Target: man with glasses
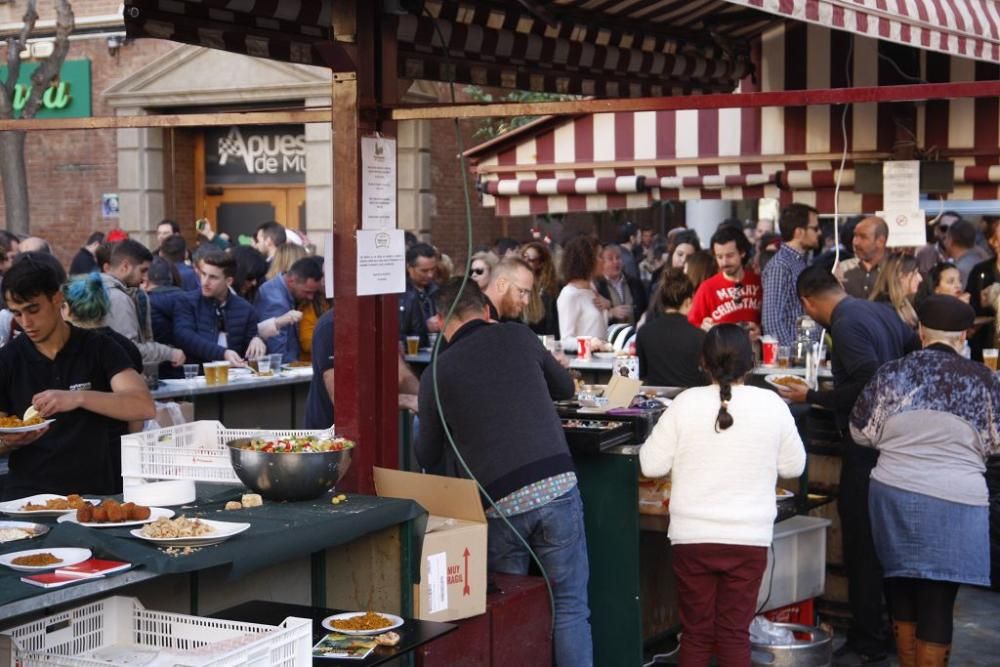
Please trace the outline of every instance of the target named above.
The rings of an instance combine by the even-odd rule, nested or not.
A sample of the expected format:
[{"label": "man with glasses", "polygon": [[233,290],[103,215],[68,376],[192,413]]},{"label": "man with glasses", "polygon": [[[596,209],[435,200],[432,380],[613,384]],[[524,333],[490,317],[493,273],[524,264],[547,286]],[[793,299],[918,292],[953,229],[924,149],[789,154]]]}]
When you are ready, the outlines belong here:
[{"label": "man with glasses", "polygon": [[534,273],[525,261],[515,256],[509,256],[501,260],[492,271],[490,282],[485,292],[490,310],[490,317],[495,321],[511,321],[520,322],[525,307],[529,303],[534,285]]},{"label": "man with glasses", "polygon": [[950,226],[961,218],[958,214],[952,211],[948,211],[941,214],[936,222],[932,221],[933,239],[917,251],[916,256],[919,271],[925,276],[929,273],[932,268],[939,263],[949,261],[945,244]]},{"label": "man with glasses", "polygon": [[803,204],[793,203],[782,211],[779,224],[782,244],[775,255],[767,264],[762,274],[763,296],[763,306],[762,317],[764,334],[777,338],[779,345],[790,346],[795,343],[796,334],[795,325],[803,311],[796,288],[796,282],[799,275],[806,267],[807,251],[819,249],[820,229],[817,209]]},{"label": "man with glasses", "polygon": [[761,315],[761,282],[759,276],[745,266],[752,246],[739,226],[722,225],[711,238],[712,252],[719,266],[719,272],[702,283],[695,294],[692,306],[688,314],[688,319],[691,324],[706,330],[719,323],[748,323],[751,331],[758,334]]},{"label": "man with glasses", "polygon": [[175,304],[173,330],[174,340],[184,351],[190,362],[228,361],[235,366],[245,366],[243,354],[248,358],[256,358],[266,353],[266,344],[257,336],[258,316],[253,306],[231,290],[235,272],[235,260],[230,254],[215,252],[207,255],[200,260],[198,267],[201,284],[201,290],[186,293]]}]

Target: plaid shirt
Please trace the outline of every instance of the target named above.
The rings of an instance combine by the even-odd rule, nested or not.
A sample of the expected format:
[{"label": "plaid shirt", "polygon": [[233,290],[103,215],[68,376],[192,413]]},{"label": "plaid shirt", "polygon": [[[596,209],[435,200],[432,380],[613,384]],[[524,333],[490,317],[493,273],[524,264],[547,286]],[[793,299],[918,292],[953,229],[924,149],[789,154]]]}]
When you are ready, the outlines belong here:
[{"label": "plaid shirt", "polygon": [[780,345],[792,346],[795,342],[796,334],[795,327],[797,318],[804,313],[797,294],[796,283],[799,275],[806,267],[805,255],[798,252],[786,244],[782,244],[776,254],[766,265],[762,274],[763,292],[762,323],[764,334],[776,337]]}]

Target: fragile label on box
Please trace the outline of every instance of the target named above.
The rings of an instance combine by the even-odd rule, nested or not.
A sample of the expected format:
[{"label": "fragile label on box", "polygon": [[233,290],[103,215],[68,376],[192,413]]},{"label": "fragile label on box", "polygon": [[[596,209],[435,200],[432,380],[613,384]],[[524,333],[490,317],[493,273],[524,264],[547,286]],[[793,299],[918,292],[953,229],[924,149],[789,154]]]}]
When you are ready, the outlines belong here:
[{"label": "fragile label on box", "polygon": [[429,613],[433,614],[448,609],[447,552],[441,552],[427,556],[428,568],[427,586],[429,601]]}]

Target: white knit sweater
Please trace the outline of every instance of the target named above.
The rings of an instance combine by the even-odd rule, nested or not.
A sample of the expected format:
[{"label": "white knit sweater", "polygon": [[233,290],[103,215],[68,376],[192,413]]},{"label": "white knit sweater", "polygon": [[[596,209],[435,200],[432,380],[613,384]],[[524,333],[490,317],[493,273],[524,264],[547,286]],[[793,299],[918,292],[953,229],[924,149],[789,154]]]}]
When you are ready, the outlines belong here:
[{"label": "white knit sweater", "polygon": [[668,535],[672,543],[717,543],[767,547],[772,541],[776,505],[775,486],[778,477],[791,478],[799,476],[805,468],[806,454],[788,407],[777,394],[769,390],[739,385],[733,387],[728,409],[735,422],[729,429],[716,433],[715,422],[720,405],[718,385],[687,389],[675,399],[641,448],[639,456],[643,475],[654,479],[671,473],[670,522]]}]

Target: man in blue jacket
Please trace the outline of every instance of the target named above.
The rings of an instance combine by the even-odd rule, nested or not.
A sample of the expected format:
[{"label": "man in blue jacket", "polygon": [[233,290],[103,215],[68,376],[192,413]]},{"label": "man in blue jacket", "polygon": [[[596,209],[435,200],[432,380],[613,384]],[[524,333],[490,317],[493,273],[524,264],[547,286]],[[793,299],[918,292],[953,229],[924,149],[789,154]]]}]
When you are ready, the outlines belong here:
[{"label": "man in blue jacket", "polygon": [[176,301],[173,326],[174,343],[181,348],[192,363],[225,360],[236,366],[245,365],[243,354],[248,358],[257,358],[266,352],[265,344],[257,335],[258,318],[253,305],[231,291],[235,270],[235,259],[230,255],[219,252],[202,257],[199,264],[201,287],[200,291],[186,293]]},{"label": "man in blue jacket", "polygon": [[[323,284],[323,275],[322,260],[317,256],[299,258],[285,273],[280,273],[263,284],[259,290],[256,305],[260,318],[265,320],[272,317],[279,317],[303,303],[310,304]],[[280,353],[285,363],[298,361],[301,351],[299,337],[299,324],[295,323],[280,330],[277,335],[269,338],[266,343],[268,353]]]}]

